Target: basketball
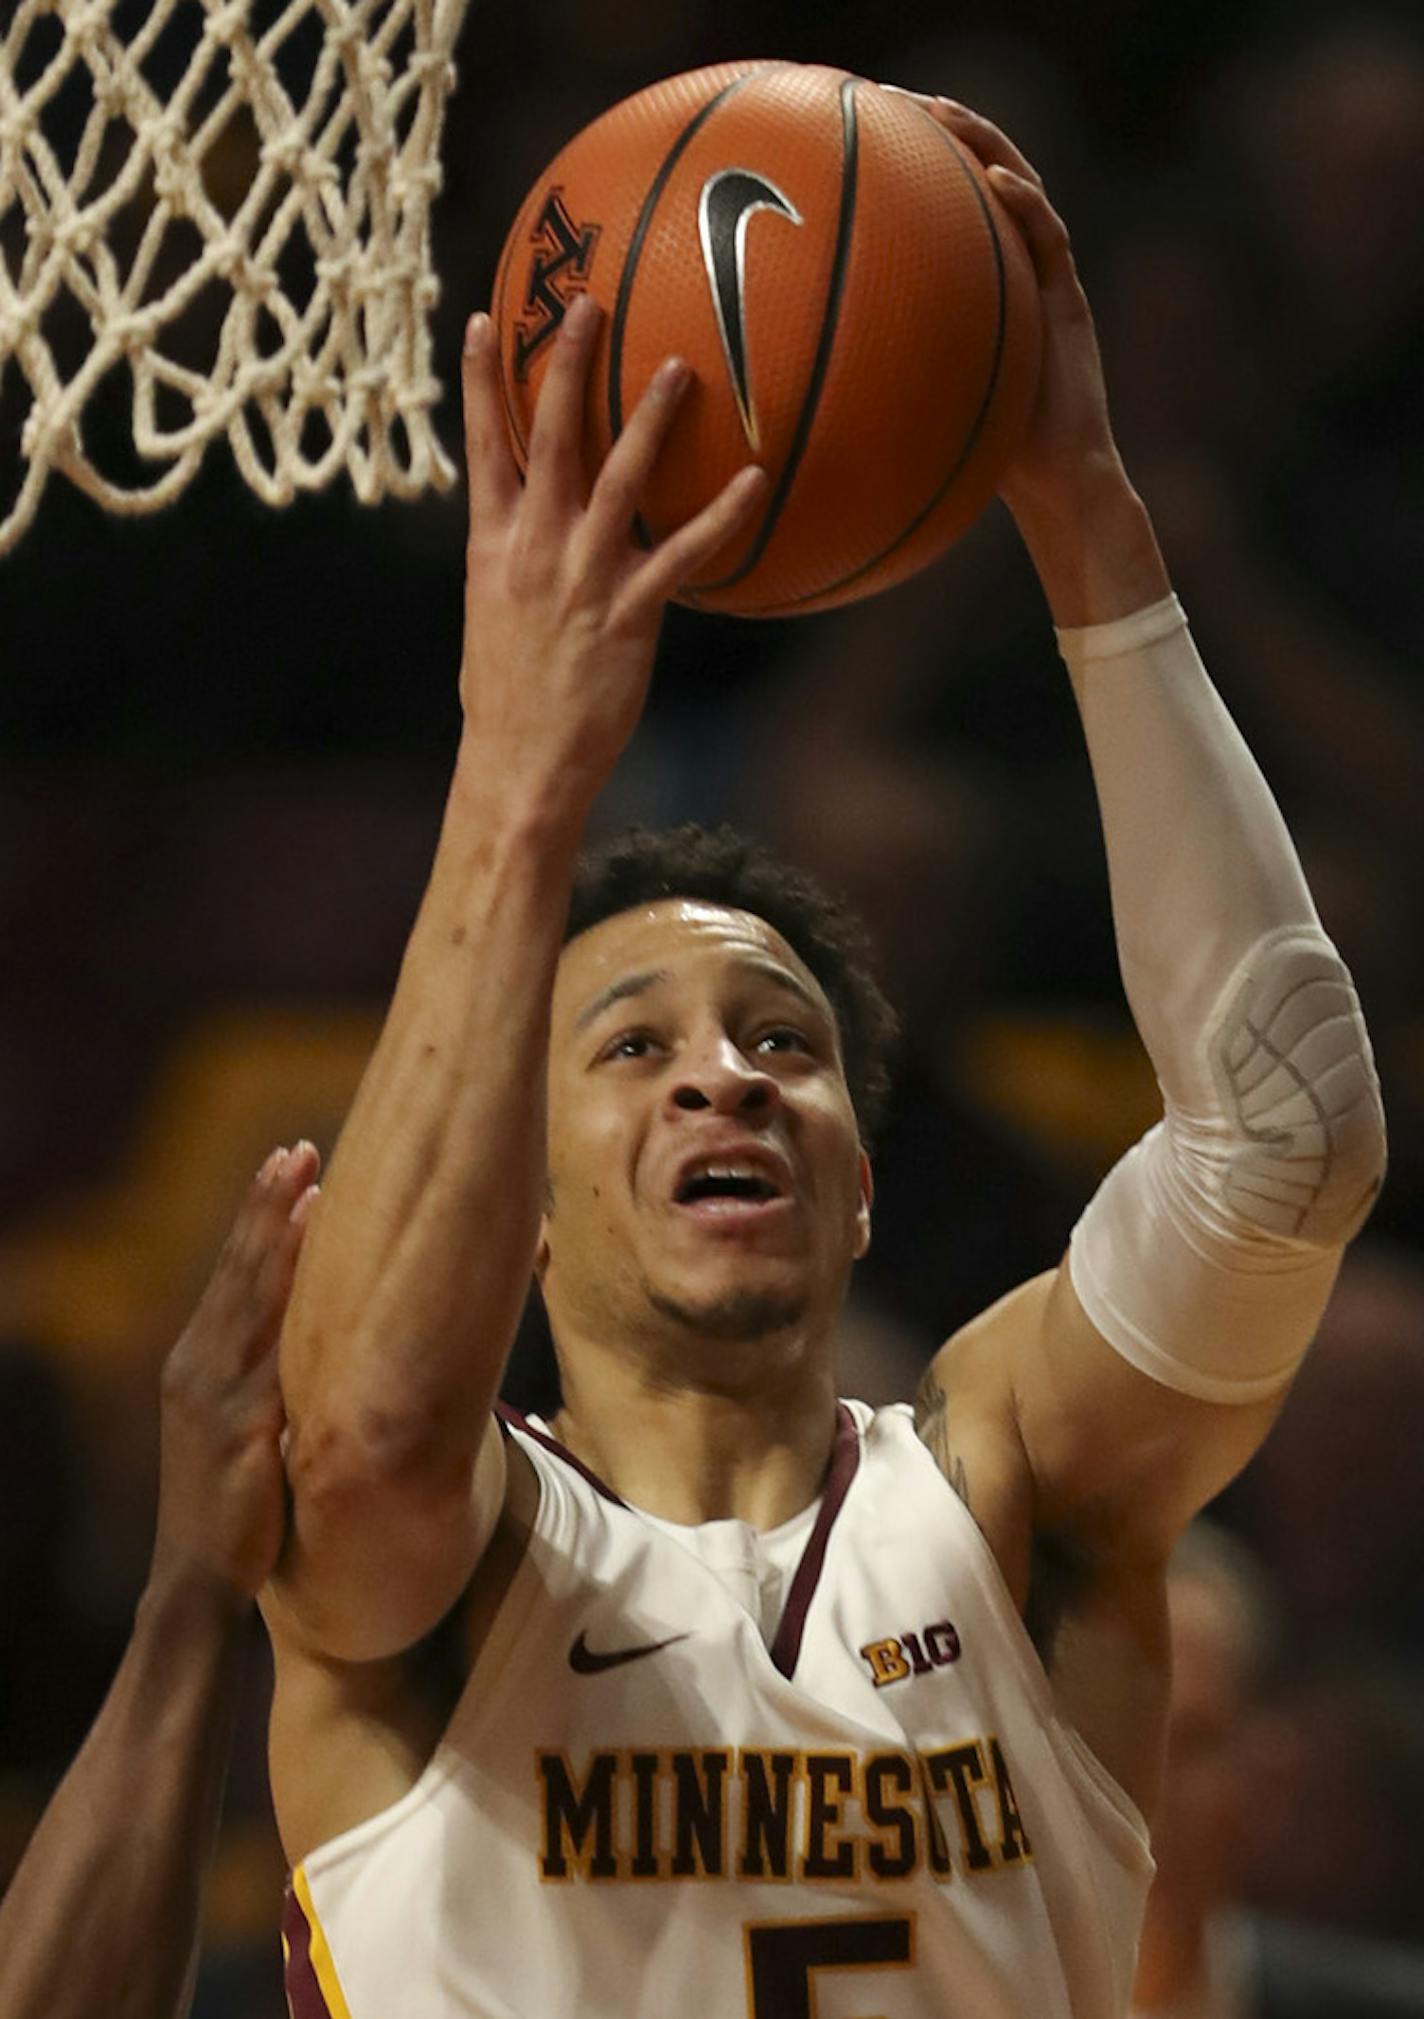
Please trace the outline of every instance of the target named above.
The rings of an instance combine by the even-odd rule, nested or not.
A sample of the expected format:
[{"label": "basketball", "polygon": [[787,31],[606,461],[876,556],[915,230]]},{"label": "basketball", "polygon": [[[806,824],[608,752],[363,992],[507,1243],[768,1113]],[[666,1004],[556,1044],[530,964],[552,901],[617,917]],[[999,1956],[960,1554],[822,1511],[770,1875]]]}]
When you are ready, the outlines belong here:
[{"label": "basketball", "polygon": [[828,67],[750,61],[716,66],[665,79],[617,105],[573,138],[531,190],[504,243],[492,297],[508,426],[522,469],[542,375],[563,315],[579,291],[593,293],[605,312],[592,374],[584,450],[591,479],[665,356],[682,355],[694,369],[636,529],[650,543],[693,517],[747,461],[761,462],[770,479],[764,511],[684,587],[679,600],[701,609],[764,617],[819,611],[891,587],[936,558],[981,514],[1022,434],[1037,384],[1041,313],[1030,256],[977,161],[912,98]]}]

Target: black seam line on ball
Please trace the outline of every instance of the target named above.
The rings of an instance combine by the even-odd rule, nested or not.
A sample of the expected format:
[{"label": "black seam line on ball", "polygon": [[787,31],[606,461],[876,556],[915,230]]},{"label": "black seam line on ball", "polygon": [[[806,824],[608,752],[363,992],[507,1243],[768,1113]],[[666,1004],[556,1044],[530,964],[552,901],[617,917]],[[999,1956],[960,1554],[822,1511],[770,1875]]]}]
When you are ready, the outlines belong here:
[{"label": "black seam line on ball", "polygon": [[[635,276],[654,213],[676,164],[700,128],[723,102],[768,66],[759,66],[725,86],[697,112],[679,134],[657,172],[645,198],[632,234],[619,280],[611,329],[608,371],[608,413],[611,441],[618,441],[623,427],[621,376],[624,337]],[[655,542],[640,512],[634,517],[634,536],[642,547],[649,550]]]},{"label": "black seam line on ball", "polygon": [[788,454],[761,524],[745,557],[732,573],[712,583],[699,585],[697,593],[703,597],[734,587],[748,576],[763,557],[785,506],[808,443],[827,372],[837,330],[855,218],[858,169],[858,125],[854,101],[859,79],[847,78],[840,90],[843,133],[843,165],[841,200],[834,253],[818,345],[811,376]]},{"label": "black seam line on ball", "polygon": [[995,266],[998,301],[995,339],[986,388],[960,455],[928,503],[920,510],[884,549],[843,576],[791,600],[754,608],[741,614],[762,617],[794,612],[801,605],[841,590],[881,565],[915,534],[938,507],[971,456],[979,438],[991,404],[1002,362],[1006,324],[1006,280],[1002,243],[980,186],[965,161],[957,142],[926,111],[925,115],[948,144],[958,166],[967,178],[987,228]]}]

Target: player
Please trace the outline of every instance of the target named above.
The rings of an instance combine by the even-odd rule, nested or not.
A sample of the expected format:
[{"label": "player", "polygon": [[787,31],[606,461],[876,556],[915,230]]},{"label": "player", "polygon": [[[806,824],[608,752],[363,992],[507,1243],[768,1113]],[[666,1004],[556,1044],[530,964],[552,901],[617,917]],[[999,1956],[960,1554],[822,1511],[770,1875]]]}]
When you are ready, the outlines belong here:
[{"label": "player", "polygon": [[96,2019],[119,2010],[157,2019],[187,2011],[196,1965],[202,1882],[215,1835],[253,1599],[273,1567],[285,1524],[276,1341],[317,1176],[318,1154],[307,1143],[273,1151],[254,1180],[197,1310],[168,1358],[163,1381],[160,1500],[152,1563],[128,1647],[93,1729],[46,1811],[0,1906],[0,2009],[8,2019]]},{"label": "player", "polygon": [[[1350,978],[1322,932],[1278,811],[1199,665],[1111,435],[1092,325],[1063,228],[1026,161],[984,120],[939,100],[933,113],[983,158],[1033,252],[1047,324],[1042,396],[1004,490],[1059,625],[1099,787],[1125,985],[1166,1094],[1167,1119],[1112,1173],[1080,1221],[1066,1262],[1010,1295],[939,1351],[912,1414],[837,1403],[833,1335],[850,1268],[869,1242],[873,1186],[854,1095],[868,1083],[866,996],[833,926],[762,863],[723,877],[716,840],[630,843],[570,896],[585,817],[640,715],[664,598],[732,533],[765,481],[744,472],[701,516],[649,553],[630,538],[631,518],[686,376],[665,366],[587,495],[579,423],[597,310],[570,310],[540,400],[524,491],[505,445],[491,330],[476,317],[464,366],[471,507],[461,741],[434,866],[387,1020],[315,1214],[282,1346],[293,1526],[264,1606],[278,1662],[271,1759],[279,1822],[294,1869],[288,1923],[294,2013],[652,2017],[694,2006],[707,2019],[936,2015],[1095,2019],[1125,2009],[1150,1862],[1146,1833],[1166,1714],[1165,1563],[1177,1534],[1262,1438],[1381,1176],[1383,1121]],[[551,1426],[498,1423],[490,1408],[532,1269],[559,1353],[563,1406]]]}]

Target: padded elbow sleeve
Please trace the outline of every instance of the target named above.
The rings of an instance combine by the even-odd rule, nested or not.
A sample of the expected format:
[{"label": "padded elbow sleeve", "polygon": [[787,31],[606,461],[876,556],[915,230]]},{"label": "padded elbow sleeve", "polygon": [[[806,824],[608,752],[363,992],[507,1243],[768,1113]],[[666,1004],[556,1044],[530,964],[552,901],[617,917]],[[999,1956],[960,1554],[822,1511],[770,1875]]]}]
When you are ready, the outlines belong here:
[{"label": "padded elbow sleeve", "polygon": [[1169,1100],[1166,1116],[1109,1174],[1072,1234],[1069,1269],[1080,1301],[1093,1324],[1128,1361],[1155,1380],[1205,1400],[1245,1402],[1269,1395],[1288,1381],[1313,1336],[1333,1284],[1344,1244],[1366,1218],[1384,1172],[1383,1120],[1370,1046],[1349,972],[1319,927],[1297,924],[1266,934],[1239,963],[1209,1016],[1181,1099]]}]

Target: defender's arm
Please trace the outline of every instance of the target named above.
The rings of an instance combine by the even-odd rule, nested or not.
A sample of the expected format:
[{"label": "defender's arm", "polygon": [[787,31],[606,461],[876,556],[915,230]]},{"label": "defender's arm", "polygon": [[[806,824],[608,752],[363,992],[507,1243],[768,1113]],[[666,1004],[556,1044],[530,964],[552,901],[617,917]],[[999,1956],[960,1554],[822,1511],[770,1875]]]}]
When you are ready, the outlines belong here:
[{"label": "defender's arm", "polygon": [[231,1744],[251,1603],[226,1597],[199,1577],[152,1581],[140,1601],[130,1642],[98,1718],[41,1820],[0,1909],[0,2008],[15,2019],[172,2019],[187,2011],[196,1969],[200,1895],[216,1827]]},{"label": "defender's arm", "polygon": [[153,1564],[128,1647],[98,1718],[51,1802],[0,1905],[0,2011],[14,2019],[167,2019],[187,2011],[196,1963],[201,1892],[217,1824],[255,1590],[269,1571],[282,1532],[281,1400],[276,1377],[276,1341],[316,1170],[316,1153],[303,1146],[273,1155],[253,1185],[199,1308],[165,1368],[159,1521]]}]

